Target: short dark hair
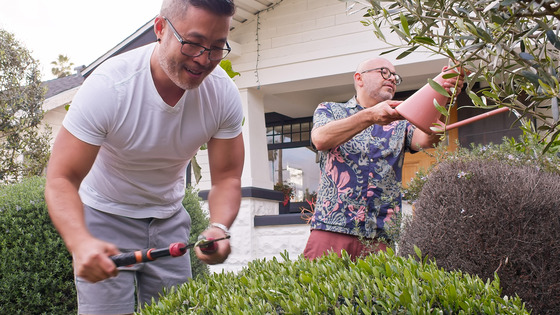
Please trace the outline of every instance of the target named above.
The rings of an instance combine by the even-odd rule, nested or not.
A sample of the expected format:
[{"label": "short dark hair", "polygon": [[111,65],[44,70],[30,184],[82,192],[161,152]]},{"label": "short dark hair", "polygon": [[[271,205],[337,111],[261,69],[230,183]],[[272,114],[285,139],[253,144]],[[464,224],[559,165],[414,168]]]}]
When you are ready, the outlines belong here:
[{"label": "short dark hair", "polygon": [[187,0],[188,3],[193,6],[198,8],[202,8],[219,15],[232,16],[235,14],[235,10],[236,8],[233,0]]},{"label": "short dark hair", "polygon": [[234,16],[236,8],[233,0],[164,0],[162,6],[160,14],[167,17],[172,19],[181,15],[191,6],[209,11],[217,15],[224,16]]}]

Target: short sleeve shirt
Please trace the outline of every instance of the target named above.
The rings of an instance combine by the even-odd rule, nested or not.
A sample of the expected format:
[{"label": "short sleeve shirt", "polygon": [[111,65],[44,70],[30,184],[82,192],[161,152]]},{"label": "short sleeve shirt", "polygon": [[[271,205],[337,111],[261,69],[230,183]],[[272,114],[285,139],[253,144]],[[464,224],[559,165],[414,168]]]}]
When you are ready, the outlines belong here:
[{"label": "short sleeve shirt", "polygon": [[105,61],[88,77],[74,98],[63,124],[68,131],[84,142],[101,147],[90,171],[81,183],[80,196],[84,203],[100,211],[133,218],[168,218],[181,209],[181,204],[185,191],[185,176],[188,163],[201,147],[213,138],[230,139],[241,134],[243,114],[241,99],[236,85],[223,69],[216,67],[197,88],[186,90],[176,105],[172,107],[166,104],[157,91],[151,74],[150,59],[155,47],[154,43],[127,52]]},{"label": "short sleeve shirt", "polygon": [[[411,151],[412,137],[415,127],[406,120],[399,120],[387,125],[371,125],[350,140],[330,150],[320,152],[320,178],[317,199],[311,224],[311,228],[371,238],[387,236],[384,230],[385,224],[395,215],[400,215],[402,196],[401,190],[402,170],[405,150]],[[348,117],[364,109],[359,105],[354,97],[346,103],[325,102],[319,105],[314,114],[314,128],[325,125],[330,122]]]}]

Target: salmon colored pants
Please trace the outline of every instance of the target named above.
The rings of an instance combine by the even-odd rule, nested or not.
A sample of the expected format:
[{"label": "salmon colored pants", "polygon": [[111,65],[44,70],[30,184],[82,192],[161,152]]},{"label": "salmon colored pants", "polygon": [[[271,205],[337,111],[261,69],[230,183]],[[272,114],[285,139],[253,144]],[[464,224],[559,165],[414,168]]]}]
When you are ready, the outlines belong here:
[{"label": "salmon colored pants", "polygon": [[340,256],[343,249],[349,254],[352,260],[376,252],[386,250],[386,243],[376,238],[372,239],[361,239],[357,236],[314,229],[311,233],[304,251],[304,256],[306,259],[313,260],[331,252],[335,252]]}]

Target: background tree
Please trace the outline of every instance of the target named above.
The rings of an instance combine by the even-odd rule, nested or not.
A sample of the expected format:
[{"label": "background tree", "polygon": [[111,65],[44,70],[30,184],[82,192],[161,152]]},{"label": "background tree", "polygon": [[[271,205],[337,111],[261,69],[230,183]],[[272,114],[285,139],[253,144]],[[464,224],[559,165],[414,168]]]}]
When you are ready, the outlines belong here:
[{"label": "background tree", "polygon": [[[548,144],[544,150],[560,144],[558,97],[560,90],[558,75],[560,44],[558,34],[560,27],[560,3],[556,0],[420,0],[416,1],[404,0],[387,1],[377,0],[345,0],[350,3],[349,10],[356,12],[365,8],[364,25],[374,27],[375,36],[394,47],[389,52],[403,50],[397,59],[403,58],[416,50],[426,50],[449,58],[471,72],[467,79],[467,91],[475,106],[485,108],[506,106],[516,113],[523,124],[525,130],[538,135],[541,141]],[[475,93],[472,88],[476,82],[481,82],[482,90]],[[391,33],[397,36],[385,36]]]},{"label": "background tree", "polygon": [[58,58],[56,61],[52,61],[51,64],[55,66],[51,69],[52,74],[56,76],[57,78],[61,78],[69,75],[72,74],[72,67],[75,63],[70,62],[69,58],[65,55],[59,54]]},{"label": "background tree", "polygon": [[32,58],[28,50],[19,43],[12,34],[0,28],[0,182],[8,182],[17,181],[24,177],[41,174],[46,166],[49,154],[49,146],[50,130],[40,128],[40,123],[44,115],[41,105],[44,99],[44,89],[42,85],[38,62]]}]

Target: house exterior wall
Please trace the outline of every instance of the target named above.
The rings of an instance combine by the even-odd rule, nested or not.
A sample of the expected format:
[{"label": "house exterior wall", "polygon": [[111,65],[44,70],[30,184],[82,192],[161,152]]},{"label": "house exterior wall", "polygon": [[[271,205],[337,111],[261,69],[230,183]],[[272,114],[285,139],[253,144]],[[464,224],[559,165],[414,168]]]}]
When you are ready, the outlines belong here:
[{"label": "house exterior wall", "polygon": [[51,147],[54,142],[54,140],[59,131],[62,126],[62,122],[65,116],[67,111],[64,107],[68,104],[70,104],[79,87],[76,87],[53,96],[49,98],[44,101],[42,106],[45,113],[42,123],[43,126],[48,125],[51,129]]},{"label": "house exterior wall", "polygon": [[[361,22],[364,11],[350,15],[346,13],[346,2],[338,0],[283,0],[271,10],[261,12],[254,21],[242,25],[231,32],[230,39],[240,45],[241,51],[236,53],[236,57],[231,59],[234,69],[242,74],[235,81],[240,88],[259,88],[266,92],[272,90],[270,86],[276,86],[281,83],[291,83],[290,91],[304,90],[318,87],[311,85],[323,79],[323,86],[333,86],[342,85],[340,81],[330,81],[325,79],[342,75],[346,84],[352,83],[352,75],[359,62],[375,56],[388,49],[387,45],[376,38],[371,27],[364,27]],[[407,68],[408,76],[422,75],[422,86],[426,81],[426,75],[437,74],[446,61],[441,58],[422,53],[411,54],[405,59],[395,60],[397,53],[384,55],[398,67]],[[398,42],[393,34],[386,34],[393,42]],[[422,65],[407,66],[418,63]],[[435,64],[427,63],[434,60]]]},{"label": "house exterior wall", "polygon": [[[346,3],[338,0],[284,0],[270,10],[261,12],[255,21],[243,24],[231,32],[230,39],[235,42],[237,51],[231,59],[234,70],[242,74],[234,79],[241,92],[245,117],[243,129],[246,148],[246,156],[242,186],[272,189],[273,183],[269,177],[264,120],[264,112],[287,110],[293,98],[283,97],[288,93],[301,92],[302,97],[316,89],[322,89],[325,99],[316,99],[303,104],[295,104],[299,109],[291,109],[292,118],[310,116],[320,101],[332,100],[327,97],[351,97],[353,92],[345,95],[329,95],[329,91],[342,85],[351,86],[353,73],[359,62],[378,55],[388,47],[375,38],[370,29],[361,25],[362,14],[346,15]],[[231,243],[232,253],[223,265],[211,266],[212,271],[238,271],[252,260],[275,257],[281,261],[281,255],[285,250],[293,260],[302,253],[310,233],[308,224],[254,226],[254,216],[278,216],[278,201],[253,198],[244,198],[237,218],[231,229],[232,235]],[[422,62],[424,68],[408,66],[412,76],[417,75],[423,79],[409,87],[414,89],[424,84],[427,76],[438,73],[445,61],[423,56],[412,57],[405,61],[396,62],[390,55],[386,57],[405,69],[409,63]],[[204,152],[200,152],[197,158],[204,171],[208,171],[207,159]],[[198,187],[203,190],[210,189],[209,174],[205,174]]]},{"label": "house exterior wall", "polygon": [[50,140],[51,148],[54,143],[54,140],[60,129],[62,125],[62,122],[66,113],[64,106],[60,106],[45,113],[42,123],[43,126],[47,126],[51,128],[51,138]]},{"label": "house exterior wall", "polygon": [[231,229],[231,242],[232,252],[226,261],[222,264],[210,266],[211,272],[236,272],[247,266],[248,263],[256,259],[270,259],[274,257],[281,260],[280,254],[286,252],[292,260],[302,253],[310,231],[308,226],[299,224],[289,225],[274,225],[263,227],[254,227],[253,220],[256,215],[264,215],[272,213],[278,213],[278,204],[270,201],[256,198],[243,198],[238,217]]}]

